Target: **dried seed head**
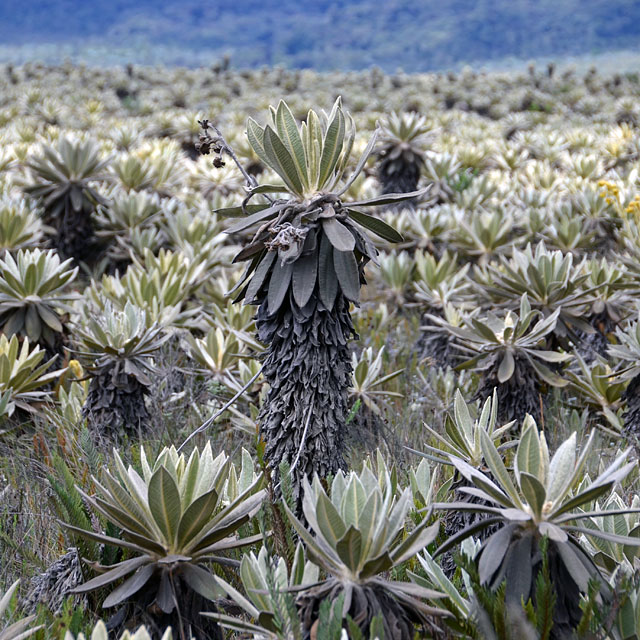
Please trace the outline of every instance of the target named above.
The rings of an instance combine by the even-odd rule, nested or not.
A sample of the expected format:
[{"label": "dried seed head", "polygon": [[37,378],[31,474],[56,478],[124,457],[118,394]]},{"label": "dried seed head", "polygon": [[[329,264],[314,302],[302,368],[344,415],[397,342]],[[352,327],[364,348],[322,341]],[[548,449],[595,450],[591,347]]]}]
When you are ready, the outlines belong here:
[{"label": "dried seed head", "polygon": [[271,240],[265,243],[268,250],[277,250],[280,259],[284,262],[293,262],[298,258],[302,250],[309,228],[297,228],[287,222],[275,227],[271,230],[274,236]]}]

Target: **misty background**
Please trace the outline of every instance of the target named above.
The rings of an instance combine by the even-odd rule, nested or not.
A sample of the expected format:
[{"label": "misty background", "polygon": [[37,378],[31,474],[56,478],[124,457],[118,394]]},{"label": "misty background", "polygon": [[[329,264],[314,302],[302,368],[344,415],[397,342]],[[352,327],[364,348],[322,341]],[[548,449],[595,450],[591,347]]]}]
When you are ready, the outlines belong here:
[{"label": "misty background", "polygon": [[608,61],[611,69],[628,71],[640,66],[640,2],[633,0],[423,0],[313,0],[247,0],[203,3],[198,0],[33,0],[25,4],[6,0],[0,1],[0,61],[18,64],[33,60],[57,64],[65,60],[102,66],[128,63],[209,66],[227,56],[233,69],[280,65],[290,68],[312,68],[320,71],[362,69],[376,66],[386,71],[417,72],[458,68],[466,64],[482,64],[488,67],[508,67],[523,61],[574,58],[579,62],[594,59]]}]

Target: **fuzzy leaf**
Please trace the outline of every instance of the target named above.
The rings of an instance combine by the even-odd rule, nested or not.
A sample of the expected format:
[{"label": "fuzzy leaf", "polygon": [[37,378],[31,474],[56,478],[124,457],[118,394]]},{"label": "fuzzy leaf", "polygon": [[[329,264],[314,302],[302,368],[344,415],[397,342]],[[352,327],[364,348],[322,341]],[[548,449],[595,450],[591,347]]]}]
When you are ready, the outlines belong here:
[{"label": "fuzzy leaf", "polygon": [[277,193],[282,193],[288,191],[285,185],[262,184],[255,187],[253,187],[249,190],[252,195],[254,194]]},{"label": "fuzzy leaf", "polygon": [[164,535],[168,543],[174,540],[178,527],[181,515],[181,501],[178,488],[171,474],[165,467],[161,466],[154,474],[149,482],[148,495],[149,508],[156,523]]},{"label": "fuzzy leaf", "polygon": [[355,206],[379,206],[403,201],[422,196],[431,188],[430,184],[427,188],[422,189],[407,193],[384,194],[380,196],[366,200],[353,202],[348,203],[350,207]]},{"label": "fuzzy leaf", "polygon": [[269,159],[271,168],[277,172],[293,193],[300,194],[304,193],[304,187],[300,178],[293,158],[276,133],[268,124],[264,130],[264,149],[266,154]]},{"label": "fuzzy leaf", "polygon": [[214,489],[197,498],[186,510],[180,520],[177,535],[177,544],[178,548],[183,549],[193,537],[196,534],[208,523],[218,502],[218,496]]},{"label": "fuzzy leaf", "polygon": [[338,511],[323,491],[319,491],[318,498],[316,504],[316,512],[317,520],[320,532],[331,545],[335,547],[339,540],[345,535],[347,528]]},{"label": "fuzzy leaf", "polygon": [[293,263],[281,264],[280,260],[276,260],[273,267],[269,284],[267,297],[269,314],[272,315],[276,313],[282,304],[289,290],[293,268]]},{"label": "fuzzy leaf", "polygon": [[568,542],[556,542],[555,544],[564,565],[581,592],[586,593],[588,590],[588,584],[591,576],[582,561],[578,556],[578,552],[574,549],[572,543]]},{"label": "fuzzy leaf", "polygon": [[315,251],[308,254],[304,254],[293,263],[292,282],[293,295],[296,302],[300,307],[304,307],[310,299],[314,291],[317,278],[318,264],[318,256]]},{"label": "fuzzy leaf", "polygon": [[241,217],[246,218],[247,214],[251,215],[264,210],[271,206],[267,203],[263,204],[249,204],[245,205],[245,210],[243,210],[242,206],[237,206],[215,209],[214,208],[214,213],[223,217],[228,217],[232,218]]},{"label": "fuzzy leaf", "polygon": [[540,515],[545,502],[546,494],[544,486],[539,481],[536,477],[523,471],[520,474],[520,486],[527,502],[536,515]]},{"label": "fuzzy leaf", "polygon": [[544,482],[544,478],[540,478],[541,462],[541,458],[539,441],[537,437],[536,426],[529,424],[524,430],[517,449],[516,456],[516,464],[518,472],[527,472]]},{"label": "fuzzy leaf", "polygon": [[126,560],[110,568],[110,570],[97,576],[78,586],[73,589],[73,593],[86,593],[105,586],[129,574],[140,567],[146,564],[152,559],[146,555]]},{"label": "fuzzy leaf", "polygon": [[270,160],[264,149],[264,130],[256,121],[251,118],[249,118],[247,122],[247,137],[251,146],[256,154],[265,165],[270,166]]},{"label": "fuzzy leaf", "polygon": [[324,232],[329,239],[334,248],[338,251],[353,251],[355,247],[355,239],[353,235],[346,226],[334,217],[322,219],[322,227]]},{"label": "fuzzy leaf", "polygon": [[360,287],[359,274],[356,259],[352,251],[341,251],[333,249],[333,264],[338,282],[345,298],[356,303],[359,302]]},{"label": "fuzzy leaf", "polygon": [[251,304],[263,285],[266,279],[272,265],[277,256],[277,251],[269,251],[264,256],[258,265],[252,278],[246,290],[244,297],[246,303]]},{"label": "fuzzy leaf", "polygon": [[271,217],[275,217],[280,210],[285,206],[281,204],[277,205],[274,205],[254,213],[232,225],[224,233],[231,234],[237,233],[246,229],[260,221],[265,220]]},{"label": "fuzzy leaf", "polygon": [[380,219],[348,207],[347,212],[350,218],[373,233],[387,241],[393,243],[404,242],[403,236],[392,227]]},{"label": "fuzzy leaf", "polygon": [[344,535],[336,545],[336,550],[340,558],[350,570],[354,572],[357,570],[361,557],[363,543],[360,531],[351,525]]},{"label": "fuzzy leaf", "polygon": [[572,476],[575,466],[576,458],[575,454],[576,450],[576,434],[574,431],[569,438],[562,443],[551,460],[549,466],[549,475],[547,485],[548,500],[555,501],[561,494],[566,484]]},{"label": "fuzzy leaf", "polygon": [[319,255],[318,272],[319,295],[322,302],[328,310],[332,310],[338,289],[338,281],[334,265],[334,260],[333,256],[334,250],[329,240],[325,234],[321,234]]},{"label": "fuzzy leaf", "polygon": [[503,357],[498,370],[498,381],[502,384],[508,381],[512,376],[515,370],[515,360],[513,355],[510,350],[506,350]]},{"label": "fuzzy leaf", "polygon": [[345,121],[340,102],[339,97],[334,106],[334,116],[328,126],[323,140],[323,144],[319,170],[318,188],[322,188],[333,173],[341,151],[342,151],[345,133]]},{"label": "fuzzy leaf", "polygon": [[149,580],[152,576],[156,567],[152,564],[146,564],[136,571],[134,575],[129,578],[121,585],[109,594],[102,604],[103,608],[108,608],[121,603],[139,591]]},{"label": "fuzzy leaf", "polygon": [[517,525],[510,524],[503,527],[493,534],[484,544],[479,559],[478,566],[479,576],[481,584],[487,584],[498,569],[505,558],[506,551],[508,548],[514,531]]},{"label": "fuzzy leaf", "polygon": [[505,569],[505,575],[507,591],[506,596],[507,601],[516,605],[528,601],[531,588],[531,580],[532,568],[531,555],[533,536],[529,535],[524,535],[511,544],[510,552]]},{"label": "fuzzy leaf", "polygon": [[289,151],[294,162],[299,177],[302,184],[307,188],[309,183],[307,171],[307,164],[303,145],[297,125],[291,111],[284,101],[281,100],[278,105],[275,119],[278,135]]},{"label": "fuzzy leaf", "polygon": [[217,582],[216,577],[207,570],[197,565],[185,563],[181,569],[181,574],[188,586],[207,600],[217,600],[224,592]]}]

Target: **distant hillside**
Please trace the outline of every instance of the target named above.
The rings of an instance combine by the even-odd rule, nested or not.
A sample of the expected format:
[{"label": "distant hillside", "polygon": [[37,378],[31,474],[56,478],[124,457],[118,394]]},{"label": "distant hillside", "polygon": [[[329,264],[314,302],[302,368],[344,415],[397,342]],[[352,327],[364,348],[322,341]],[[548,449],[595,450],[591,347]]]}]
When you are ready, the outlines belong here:
[{"label": "distant hillside", "polygon": [[[319,70],[364,68],[375,65],[391,71],[401,67],[406,71],[422,71],[452,67],[467,62],[488,62],[508,58],[525,59],[601,53],[608,50],[640,49],[640,2],[629,0],[390,0],[243,0],[205,3],[198,0],[28,0],[17,11],[14,2],[0,2],[0,42],[6,59],[11,47],[23,50],[31,44],[40,57],[63,57],[70,52],[80,58],[98,46],[101,52],[111,47],[120,59],[129,57],[132,62],[149,62],[157,51],[158,62],[196,65],[229,54],[234,68],[281,64],[300,68],[311,67]],[[48,45],[66,45],[58,49]]]}]

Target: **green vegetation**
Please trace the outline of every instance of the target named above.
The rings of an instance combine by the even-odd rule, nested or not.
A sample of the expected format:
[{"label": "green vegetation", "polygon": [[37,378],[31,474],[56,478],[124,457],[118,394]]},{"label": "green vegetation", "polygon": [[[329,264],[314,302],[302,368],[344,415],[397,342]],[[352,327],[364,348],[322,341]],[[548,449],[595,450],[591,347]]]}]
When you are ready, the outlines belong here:
[{"label": "green vegetation", "polygon": [[631,640],[640,637],[640,401],[640,268],[640,85],[636,76],[550,72],[389,76],[377,70],[333,75],[278,69],[242,72],[161,68],[100,69],[30,65],[0,69],[0,594],[0,639],[183,640],[398,640],[433,639]]}]

